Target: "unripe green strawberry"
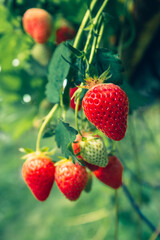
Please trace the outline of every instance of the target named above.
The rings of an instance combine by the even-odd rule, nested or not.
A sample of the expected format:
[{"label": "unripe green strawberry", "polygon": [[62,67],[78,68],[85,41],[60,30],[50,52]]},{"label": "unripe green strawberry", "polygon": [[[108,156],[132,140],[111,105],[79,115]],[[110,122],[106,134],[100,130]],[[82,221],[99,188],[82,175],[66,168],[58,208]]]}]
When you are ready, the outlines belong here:
[{"label": "unripe green strawberry", "polygon": [[122,184],[122,183],[123,165],[121,163],[119,159],[115,156],[109,156],[109,161],[106,167],[104,168],[101,167],[94,171],[93,173],[100,181],[109,186],[112,188],[116,189],[120,187]]},{"label": "unripe green strawberry", "polygon": [[87,137],[87,139],[83,141],[80,142],[81,151],[80,153],[82,157],[85,161],[89,163],[97,166],[104,167],[106,166],[108,162],[108,158],[107,151],[105,145],[103,141],[99,136],[95,137],[96,136],[89,136],[91,137]]},{"label": "unripe green strawberry", "polygon": [[69,200],[73,201],[78,199],[82,191],[85,187],[87,183],[88,179],[88,175],[86,170],[85,167],[82,166],[77,163],[75,165],[71,160],[65,159],[61,161],[60,161],[56,167],[55,174],[55,180],[60,190]]},{"label": "unripe green strawberry", "polygon": [[52,16],[46,11],[44,9],[36,8],[30,8],[32,9],[28,9],[24,14],[23,19],[23,26],[25,31],[38,43],[43,43],[47,42],[47,41],[50,36],[52,32],[53,24]]},{"label": "unripe green strawberry", "polygon": [[47,66],[47,63],[48,65],[50,59],[51,59],[52,54],[52,50],[48,45],[44,44],[40,44],[36,43],[32,49],[31,52],[31,54],[34,60],[38,62],[39,64],[43,66]]},{"label": "unripe green strawberry", "polygon": [[[95,164],[91,164],[87,162],[86,162],[81,155],[81,148],[80,143],[82,140],[82,136],[79,134],[78,133],[75,140],[72,144],[72,147],[74,152],[78,159],[85,161],[85,162],[84,163],[86,167],[92,171],[96,171],[94,170],[98,169],[98,166],[94,165]],[[83,132],[83,137],[87,137],[86,138],[90,136],[99,137],[98,135],[94,135],[90,132],[91,133],[87,132]]]},{"label": "unripe green strawberry", "polygon": [[43,201],[47,199],[49,195],[54,182],[54,177],[55,169],[54,164],[49,157],[47,157],[41,153],[42,154],[33,153],[31,154],[29,154],[29,156],[23,165],[22,172],[23,177],[26,183],[35,197],[40,201]]},{"label": "unripe green strawberry", "polygon": [[127,127],[127,119],[129,108],[129,103],[128,98],[125,92],[118,86],[111,83],[107,84],[97,84],[90,88],[85,95],[82,102],[84,112],[89,121],[93,124],[100,130],[105,133],[108,137],[116,141],[119,141],[124,138]]}]

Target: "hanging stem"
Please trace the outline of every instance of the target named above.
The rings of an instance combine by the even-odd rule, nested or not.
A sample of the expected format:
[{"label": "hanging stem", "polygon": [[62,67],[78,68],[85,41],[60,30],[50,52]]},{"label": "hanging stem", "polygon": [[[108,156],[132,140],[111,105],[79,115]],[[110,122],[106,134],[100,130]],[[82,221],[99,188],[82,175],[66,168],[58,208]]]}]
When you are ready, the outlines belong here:
[{"label": "hanging stem", "polygon": [[61,88],[60,97],[60,104],[62,111],[61,110],[62,119],[65,120],[66,113],[63,102],[63,95],[62,90]]},{"label": "hanging stem", "polygon": [[88,20],[90,15],[90,11],[92,11],[97,1],[98,0],[94,0],[91,2],[90,9],[87,10],[85,15],[83,19],[79,29],[76,36],[73,46],[75,48],[79,47],[78,46],[79,41],[80,39],[85,26]]},{"label": "hanging stem", "polygon": [[96,34],[98,34],[94,36],[94,40],[93,41],[91,50],[89,60],[89,65],[92,63],[94,55],[96,51],[96,48],[98,48],[103,32],[104,28],[104,23],[102,23],[102,26],[101,23],[102,18],[100,18],[99,20],[99,24],[100,26],[101,25],[100,29],[100,30],[98,29],[99,27],[98,25],[97,29]]},{"label": "hanging stem", "polygon": [[94,36],[94,40],[93,41],[90,55],[89,60],[89,65],[91,64],[94,56],[96,47],[98,47],[103,33],[104,28],[104,24],[103,22],[101,27],[100,28],[100,32],[99,29],[98,30],[100,23],[101,25],[102,15],[101,17],[102,12],[104,9],[108,1],[109,0],[105,0],[99,10],[93,21],[93,23],[89,32],[86,44],[84,48],[84,53],[86,53],[88,48],[89,44],[90,43],[92,38],[93,32],[96,26],[97,26],[97,30],[95,30],[96,34],[98,35],[98,31],[100,35],[99,36]]},{"label": "hanging stem", "polygon": [[86,54],[90,41],[91,41],[93,28],[91,28],[88,34],[88,36],[84,49],[84,53]]},{"label": "hanging stem", "polygon": [[75,122],[78,133],[82,136],[83,139],[83,136],[79,128],[78,119],[78,110],[80,99],[80,97],[78,97],[76,102],[75,115]]},{"label": "hanging stem", "polygon": [[106,5],[109,0],[105,0],[101,6],[95,18],[94,19],[93,24],[94,26],[97,22],[104,9]]},{"label": "hanging stem", "polygon": [[97,38],[96,50],[98,48],[103,34],[104,28],[104,22],[102,22],[101,27],[99,33],[98,40]]},{"label": "hanging stem", "polygon": [[119,210],[118,205],[118,190],[115,190],[115,235],[114,239],[117,240],[118,240],[118,224],[119,218],[118,214]]},{"label": "hanging stem", "polygon": [[57,109],[58,108],[58,104],[54,105],[54,106],[48,114],[45,119],[42,125],[41,126],[41,127],[38,134],[36,146],[36,151],[39,152],[40,150],[40,140],[42,136],[42,134],[47,124],[50,120]]}]

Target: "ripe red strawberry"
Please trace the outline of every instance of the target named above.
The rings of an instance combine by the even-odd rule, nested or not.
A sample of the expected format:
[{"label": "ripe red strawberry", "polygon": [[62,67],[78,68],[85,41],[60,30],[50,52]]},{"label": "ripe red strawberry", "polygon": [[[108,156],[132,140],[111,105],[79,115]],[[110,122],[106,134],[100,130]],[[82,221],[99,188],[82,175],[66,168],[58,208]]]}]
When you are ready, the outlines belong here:
[{"label": "ripe red strawberry", "polygon": [[77,163],[75,164],[73,164],[71,160],[69,160],[65,159],[58,163],[60,164],[56,166],[55,175],[55,180],[60,190],[69,200],[73,201],[78,199],[82,191],[85,187],[87,183],[88,179],[88,175],[86,170],[85,167],[82,166]]},{"label": "ripe red strawberry", "polygon": [[[82,138],[80,134],[77,134],[76,137],[75,141],[72,143],[72,147],[75,154],[75,156],[76,154],[78,159],[82,159],[83,160],[82,156],[81,155],[77,155],[79,152],[80,154],[80,148],[81,150],[80,144],[80,140],[81,142]],[[88,136],[88,133],[83,133],[83,136],[86,137]]]},{"label": "ripe red strawberry", "polygon": [[[70,88],[70,93],[69,91],[70,99],[70,106],[74,111],[76,106],[75,101],[75,97],[72,98],[73,95],[78,88],[79,87],[74,87],[76,88]],[[78,111],[80,111],[82,107],[81,102],[78,107]]]},{"label": "ripe red strawberry", "polygon": [[49,195],[54,182],[54,177],[55,169],[54,164],[49,157],[47,157],[41,154],[40,155],[36,155],[35,153],[31,154],[30,155],[30,156],[25,162],[23,165],[22,172],[23,177],[26,183],[35,197],[40,201],[43,201],[47,199]]},{"label": "ripe red strawberry", "polygon": [[67,40],[71,40],[75,37],[76,33],[76,31],[74,30],[75,29],[69,26],[64,26],[60,27],[58,30],[57,28],[56,35],[56,43],[59,44],[62,42],[66,41]]},{"label": "ripe red strawberry", "polygon": [[[82,138],[80,134],[79,133],[76,137],[75,141],[72,143],[72,147],[75,154],[76,156],[79,152],[80,153],[81,149],[80,142],[81,144]],[[86,167],[92,171],[93,171],[99,168],[99,167],[93,164],[86,162],[81,155],[82,154],[79,154],[77,157],[78,159],[83,160]],[[91,136],[91,133],[85,132],[84,131],[83,136],[87,138],[87,137]],[[95,137],[99,137],[98,135],[94,135]]]},{"label": "ripe red strawberry", "polygon": [[52,32],[53,22],[51,15],[46,11],[42,9],[36,8],[30,8],[32,9],[28,9],[24,14],[23,19],[23,26],[25,31],[38,43],[45,43],[48,39],[50,36]]},{"label": "ripe red strawberry", "polygon": [[125,92],[118,86],[111,83],[109,84],[99,84],[95,85],[88,90],[83,99],[82,103],[84,111],[85,114],[89,121],[93,124],[100,130],[105,133],[108,137],[114,140],[118,141],[124,138],[127,126],[127,118],[128,114],[129,106],[128,98]]},{"label": "ripe red strawberry", "polygon": [[122,184],[122,183],[123,165],[121,163],[119,159],[115,156],[109,156],[109,161],[106,167],[104,168],[100,167],[92,173],[97,177],[97,178],[105,184],[115,189],[119,188]]}]

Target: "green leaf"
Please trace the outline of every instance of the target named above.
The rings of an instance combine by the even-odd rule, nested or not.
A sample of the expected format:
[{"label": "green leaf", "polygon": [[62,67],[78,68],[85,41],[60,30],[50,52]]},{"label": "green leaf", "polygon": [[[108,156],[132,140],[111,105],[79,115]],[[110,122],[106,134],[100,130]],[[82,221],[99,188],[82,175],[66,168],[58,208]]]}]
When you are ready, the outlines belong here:
[{"label": "green leaf", "polygon": [[84,57],[83,56],[83,52],[73,47],[70,43],[66,43],[66,45],[74,55],[80,58]]},{"label": "green leaf", "polygon": [[41,147],[41,152],[48,152],[49,151],[49,147],[43,147],[42,149]]},{"label": "green leaf", "polygon": [[109,75],[110,71],[110,65],[107,70],[100,75],[99,79],[103,80],[104,81],[105,81],[112,77],[113,76]]},{"label": "green leaf", "polygon": [[85,75],[85,68],[86,66],[84,61],[82,60],[84,59],[78,58],[77,58],[75,62],[75,71],[72,72],[73,80],[74,78],[74,83],[75,85],[73,87],[76,85],[78,85],[82,82],[84,81]]},{"label": "green leaf", "polygon": [[63,85],[63,82],[64,80],[67,76],[69,72],[70,66],[62,57],[62,55],[66,57],[64,58],[70,59],[71,53],[64,43],[61,43],[56,49],[52,57],[49,67],[49,72],[48,79],[49,81],[46,88],[46,94],[49,101],[53,103],[58,103],[60,100],[60,91]]},{"label": "green leaf", "polygon": [[123,67],[120,60],[116,54],[113,54],[113,52],[106,49],[99,49],[97,50],[96,59],[96,63],[99,74],[100,76],[110,65],[110,73],[112,76],[109,81],[115,84],[122,84],[123,76],[122,77]]},{"label": "green leaf", "polygon": [[28,148],[19,148],[19,151],[25,153],[33,153],[34,151],[32,149]]},{"label": "green leaf", "polygon": [[55,135],[55,129],[56,125],[50,125],[45,131],[44,136],[43,134],[43,138],[47,138],[51,137]]},{"label": "green leaf", "polygon": [[90,29],[93,28],[93,24],[92,23],[90,24],[83,29],[86,31],[92,30]]},{"label": "green leaf", "polygon": [[70,126],[69,125],[69,124],[62,121],[61,120],[56,129],[55,135],[55,139],[57,143],[57,145],[60,149],[61,148],[62,153],[68,158],[71,154],[71,153],[68,149],[68,144],[74,141],[76,137],[77,133],[77,130],[76,130]]}]

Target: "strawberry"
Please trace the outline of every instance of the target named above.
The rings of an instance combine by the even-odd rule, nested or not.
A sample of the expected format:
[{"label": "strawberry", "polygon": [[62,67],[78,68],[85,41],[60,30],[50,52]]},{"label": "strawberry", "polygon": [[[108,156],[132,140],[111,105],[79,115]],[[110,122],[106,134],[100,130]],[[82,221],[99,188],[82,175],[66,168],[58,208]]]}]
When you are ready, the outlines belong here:
[{"label": "strawberry", "polygon": [[84,163],[87,168],[91,171],[94,171],[98,169],[99,167],[99,166],[92,164],[89,163],[85,161]]},{"label": "strawberry", "polygon": [[[69,91],[70,99],[70,106],[74,111],[76,106],[75,101],[75,97],[72,98],[73,95],[78,88],[79,87],[74,87],[76,88],[70,88],[70,93]],[[81,102],[78,107],[78,111],[80,111],[82,107]]]},{"label": "strawberry", "polygon": [[41,44],[46,42],[50,36],[52,32],[53,22],[51,15],[46,11],[42,9],[36,8],[30,8],[32,9],[28,9],[24,14],[23,19],[23,25],[24,29],[37,43],[41,43]]},{"label": "strawberry", "polygon": [[75,29],[69,26],[64,26],[60,27],[58,30],[57,28],[56,35],[56,43],[59,44],[62,42],[66,41],[67,40],[71,40],[75,37],[76,33],[76,31],[74,30]]},{"label": "strawberry", "polygon": [[40,64],[40,65],[46,67],[49,62],[49,61],[51,58],[52,54],[52,50],[48,45],[44,44],[40,44],[36,43],[32,49],[31,52],[32,58]]},{"label": "strawberry", "polygon": [[97,166],[104,167],[107,165],[108,159],[107,151],[105,145],[103,141],[98,135],[98,137],[92,136],[88,136],[87,139],[80,142],[81,151],[80,153],[82,157],[85,161],[89,163]]},{"label": "strawberry", "polygon": [[49,157],[44,156],[46,155],[33,153],[31,154],[29,154],[29,156],[23,165],[22,172],[23,177],[26,183],[35,197],[40,201],[43,201],[47,199],[49,195],[54,182],[54,177],[55,169],[54,164]]},{"label": "strawberry", "polygon": [[100,181],[109,186],[112,188],[116,189],[120,187],[122,184],[122,183],[123,165],[121,163],[119,159],[115,156],[109,156],[109,161],[106,167],[104,168],[100,167],[92,173],[100,180]]},{"label": "strawberry", "polygon": [[[72,147],[75,154],[76,155],[78,155],[77,158],[85,161],[84,164],[92,171],[96,170],[98,167],[96,166],[101,166],[105,167],[108,161],[107,153],[106,148],[102,139],[98,135],[94,135],[94,136],[86,132],[82,135],[87,139],[82,141],[82,138],[80,134],[77,135],[75,141],[75,143],[72,143]],[[79,155],[77,154],[80,153]]]},{"label": "strawberry", "polygon": [[55,174],[55,180],[60,190],[69,200],[73,201],[78,199],[82,191],[85,187],[87,183],[88,179],[88,175],[86,170],[85,167],[82,166],[77,163],[77,161],[75,165],[71,160],[72,159],[65,159],[61,161],[60,161],[56,167]]},{"label": "strawberry", "polygon": [[93,124],[110,138],[116,141],[119,141],[124,138],[127,126],[127,118],[129,109],[129,105],[128,98],[125,92],[118,86],[111,83],[109,84],[99,84],[95,85],[88,90],[83,99],[82,103],[84,111],[85,114],[89,121]]},{"label": "strawberry", "polygon": [[[79,134],[77,134],[76,137],[75,141],[72,143],[72,147],[75,154],[75,156],[76,154],[78,159],[82,159],[83,160],[82,156],[77,154],[81,153],[80,152],[81,147],[80,146],[80,142],[82,139],[81,135]],[[83,136],[86,137],[88,136],[88,133],[84,132],[86,133],[83,133]]]}]

